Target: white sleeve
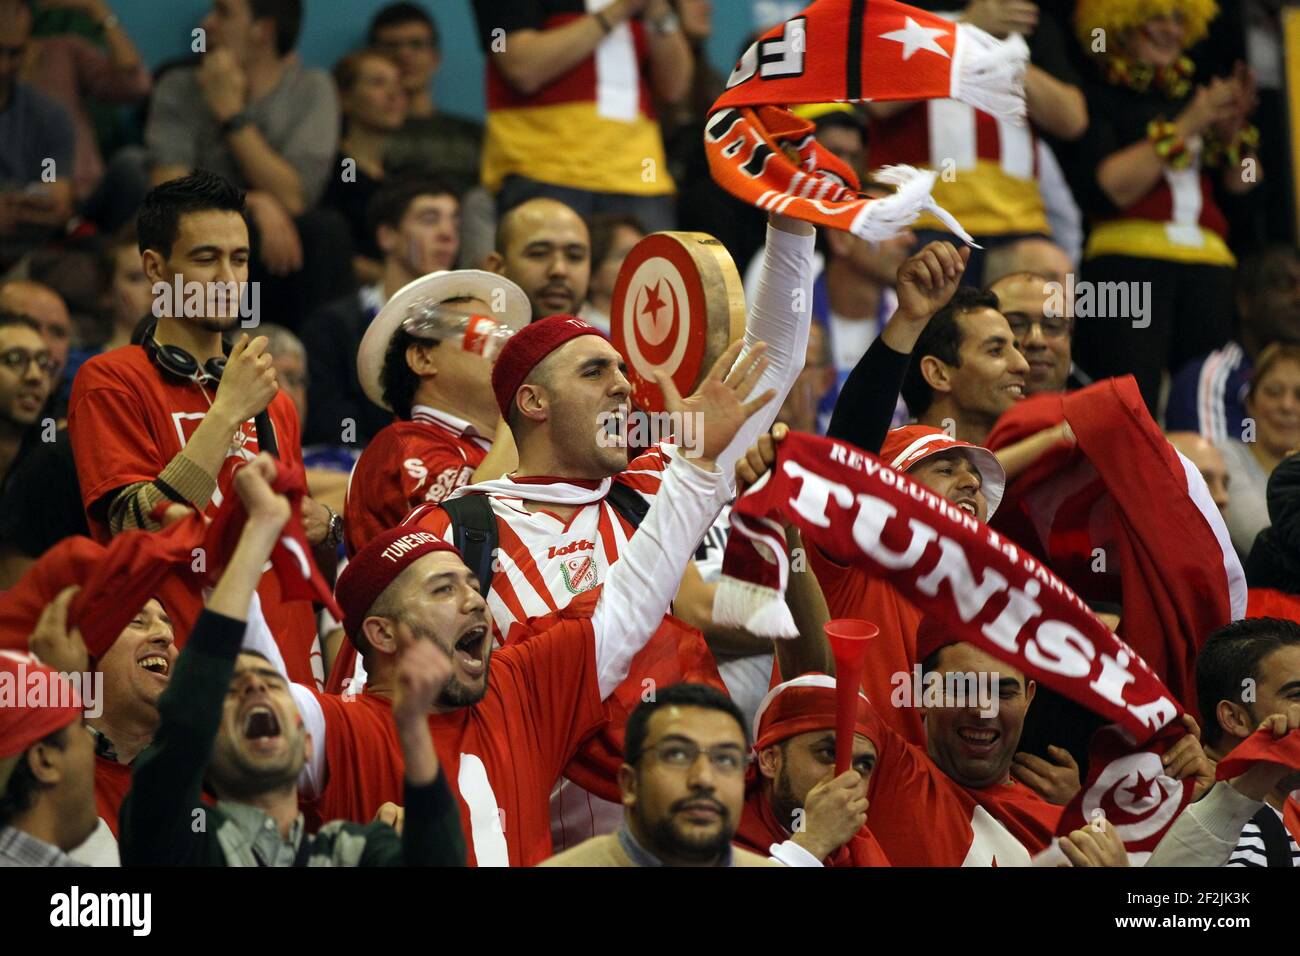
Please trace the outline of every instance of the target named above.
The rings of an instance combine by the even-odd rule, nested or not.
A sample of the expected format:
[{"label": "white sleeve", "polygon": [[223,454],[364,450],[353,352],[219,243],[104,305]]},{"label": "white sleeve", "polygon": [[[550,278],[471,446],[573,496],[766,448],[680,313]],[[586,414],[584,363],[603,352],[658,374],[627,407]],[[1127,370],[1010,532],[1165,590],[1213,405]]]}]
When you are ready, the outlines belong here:
[{"label": "white sleeve", "polygon": [[824,867],[823,863],[805,849],[792,840],[788,840],[780,844],[772,844],[769,850],[769,858],[788,867]]},{"label": "white sleeve", "polygon": [[598,684],[602,700],[610,695],[627,676],[631,661],[656,631],[675,596],[686,567],[702,537],[729,496],[722,471],[705,472],[683,456],[675,455],[663,474],[662,484],[641,524],[611,566],[592,616]]},{"label": "white sleeve", "polygon": [[729,488],[733,485],[734,464],[772,425],[780,408],[805,363],[811,313],[812,289],[812,267],[816,234],[799,235],[782,231],[768,224],[763,263],[746,326],[742,356],[757,342],[766,342],[769,365],[751,394],[757,395],[771,387],[777,393],[764,409],[744,424],[717,461]]},{"label": "white sleeve", "polygon": [[312,689],[300,684],[290,684],[290,690],[303,721],[305,732],[310,735],[311,749],[298,778],[298,788],[301,795],[308,798],[318,797],[324,788],[326,767],[325,750],[325,718],[319,701]]},{"label": "white sleeve", "polygon": [[[318,795],[324,783],[325,759],[325,723],[322,709],[312,689],[289,681],[289,687],[303,721],[305,730],[310,734],[312,747],[299,778],[299,792],[310,798]],[[266,657],[275,669],[288,680],[287,669],[281,652],[263,614],[259,595],[255,591],[251,598],[242,647],[246,650],[256,651]]]},{"label": "white sleeve", "polygon": [[1228,782],[1218,782],[1198,801],[1188,806],[1172,824],[1146,862],[1145,866],[1216,867],[1225,865],[1235,849],[1244,826],[1264,804],[1239,793]]}]

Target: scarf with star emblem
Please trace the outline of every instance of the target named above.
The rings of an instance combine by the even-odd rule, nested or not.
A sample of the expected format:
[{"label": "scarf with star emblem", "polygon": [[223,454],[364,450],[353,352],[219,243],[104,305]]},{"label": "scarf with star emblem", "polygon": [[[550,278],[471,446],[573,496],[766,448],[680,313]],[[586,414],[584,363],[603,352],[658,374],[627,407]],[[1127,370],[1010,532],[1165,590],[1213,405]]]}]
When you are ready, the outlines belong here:
[{"label": "scarf with star emblem", "polygon": [[957,222],[929,196],[938,172],[903,166],[886,167],[872,177],[878,183],[895,187],[895,193],[877,199],[863,195],[857,173],[814,141],[812,124],[785,108],[791,104],[954,98],[999,117],[1024,120],[1023,78],[1029,49],[1017,34],[1002,42],[970,24],[960,24],[892,0],[817,0],[799,14],[769,31],[746,51],[734,69],[705,126],[705,146],[712,176],[726,191],[755,206],[875,241],[891,238],[927,210],[968,243],[975,244]]}]

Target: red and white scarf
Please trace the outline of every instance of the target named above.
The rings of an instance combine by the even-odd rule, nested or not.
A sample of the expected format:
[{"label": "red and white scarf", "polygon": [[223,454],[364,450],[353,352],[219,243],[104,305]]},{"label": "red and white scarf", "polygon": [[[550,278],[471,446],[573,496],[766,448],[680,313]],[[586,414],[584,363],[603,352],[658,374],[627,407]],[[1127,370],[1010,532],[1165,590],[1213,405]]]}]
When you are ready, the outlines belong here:
[{"label": "red and white scarf", "polygon": [[873,176],[879,182],[897,187],[895,194],[876,200],[862,195],[857,174],[813,140],[813,125],[784,108],[792,104],[954,98],[999,117],[1024,120],[1023,78],[1029,49],[1018,35],[1002,42],[981,30],[890,0],[817,0],[796,16],[769,31],[743,54],[705,125],[705,147],[712,175],[724,189],[749,204],[876,241],[888,239],[928,210],[968,243],[974,244],[962,227],[929,196],[938,173],[905,166],[888,167]]},{"label": "red and white scarf", "polygon": [[889,583],[930,617],[948,626],[956,639],[968,642],[1114,722],[1094,738],[1092,777],[1063,819],[1061,833],[1090,820],[1084,801],[1103,794],[1110,800],[1100,804],[1111,820],[1123,809],[1133,825],[1119,834],[1133,852],[1148,851],[1190,799],[1191,781],[1174,781],[1160,773],[1160,754],[1185,731],[1176,723],[1183,709],[1144,660],[1105,626],[1076,594],[1031,554],[904,474],[896,473],[873,455],[842,443],[810,435],[792,434],[778,447],[776,464],[732,505],[732,528],[713,611],[714,624],[741,626],[763,637],[793,637],[798,632],[783,599],[789,571],[782,523],[797,525],[806,547],[819,549],[836,564],[860,566]]}]

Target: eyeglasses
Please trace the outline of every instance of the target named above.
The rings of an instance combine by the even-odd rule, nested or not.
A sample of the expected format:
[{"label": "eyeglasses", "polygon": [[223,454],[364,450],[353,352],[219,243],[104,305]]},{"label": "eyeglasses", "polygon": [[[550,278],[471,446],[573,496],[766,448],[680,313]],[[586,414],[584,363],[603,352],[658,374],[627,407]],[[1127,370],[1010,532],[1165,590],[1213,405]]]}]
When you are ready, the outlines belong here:
[{"label": "eyeglasses", "polygon": [[51,376],[59,364],[48,351],[44,351],[33,353],[23,348],[12,348],[0,354],[0,363],[9,370],[20,374],[24,373],[31,363],[35,362],[42,373]]},{"label": "eyeglasses", "polygon": [[1009,318],[1008,323],[1017,338],[1023,340],[1028,336],[1032,328],[1036,325],[1040,328],[1043,339],[1057,339],[1070,334],[1071,326],[1071,321],[1064,317],[1042,317],[1041,319],[1019,318]]},{"label": "eyeglasses", "polygon": [[706,754],[714,770],[723,775],[732,776],[743,773],[746,765],[746,756],[742,749],[734,745],[722,744],[704,749],[694,742],[674,739],[665,741],[643,748],[637,759],[652,751],[660,763],[671,768],[683,770],[693,767],[701,754]]}]

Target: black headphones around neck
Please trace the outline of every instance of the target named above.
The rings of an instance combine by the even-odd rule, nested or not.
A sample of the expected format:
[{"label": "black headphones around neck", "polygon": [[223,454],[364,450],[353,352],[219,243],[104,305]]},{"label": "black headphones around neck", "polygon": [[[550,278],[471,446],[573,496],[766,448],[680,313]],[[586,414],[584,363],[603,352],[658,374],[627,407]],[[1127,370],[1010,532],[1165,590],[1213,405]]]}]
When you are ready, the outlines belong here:
[{"label": "black headphones around neck", "polygon": [[[198,361],[188,352],[176,345],[160,345],[155,338],[156,322],[137,332],[141,336],[139,342],[155,366],[167,377],[179,382],[190,382],[202,386],[207,385],[218,386],[224,373],[227,358],[232,350],[233,345],[222,337],[223,356],[208,359],[200,368]],[[278,458],[278,445],[274,430],[270,422],[269,411],[265,409],[254,417],[259,448]]]},{"label": "black headphones around neck", "polygon": [[208,359],[201,367],[196,359],[181,347],[173,345],[160,345],[155,338],[156,323],[145,329],[140,343],[153,363],[166,375],[176,380],[181,381],[215,385],[220,382],[232,345],[223,338],[222,342],[223,356]]}]

